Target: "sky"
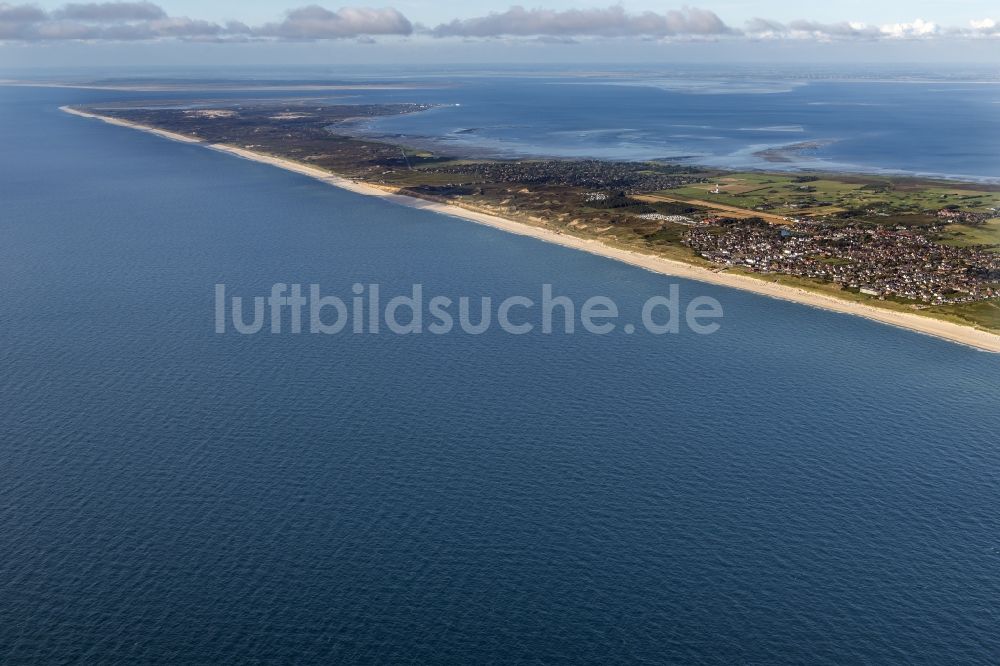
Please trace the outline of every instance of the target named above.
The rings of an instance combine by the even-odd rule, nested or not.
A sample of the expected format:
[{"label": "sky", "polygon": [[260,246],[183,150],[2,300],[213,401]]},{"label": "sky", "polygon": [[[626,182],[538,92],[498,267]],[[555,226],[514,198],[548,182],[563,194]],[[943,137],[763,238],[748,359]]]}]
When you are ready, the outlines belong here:
[{"label": "sky", "polygon": [[139,65],[328,64],[502,63],[701,62],[941,62],[1000,63],[1000,3],[977,0],[930,1],[926,0],[841,0],[833,4],[782,0],[734,0],[674,5],[635,0],[614,4],[573,0],[550,0],[521,6],[493,0],[468,0],[457,4],[422,0],[379,0],[379,4],[313,4],[308,0],[130,0],[109,2],[0,0],[0,70],[40,67]]}]

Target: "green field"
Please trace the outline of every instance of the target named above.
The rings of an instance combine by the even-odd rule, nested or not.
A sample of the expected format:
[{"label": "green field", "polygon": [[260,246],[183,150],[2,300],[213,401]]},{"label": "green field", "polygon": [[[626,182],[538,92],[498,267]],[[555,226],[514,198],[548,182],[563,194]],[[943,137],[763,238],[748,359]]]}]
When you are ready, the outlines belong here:
[{"label": "green field", "polygon": [[1000,218],[994,218],[981,225],[972,226],[958,224],[948,225],[945,230],[946,235],[940,239],[941,243],[958,247],[966,247],[976,245],[992,246],[992,251],[1000,252]]},{"label": "green field", "polygon": [[995,332],[1000,330],[1000,302],[993,300],[957,305],[933,306],[923,311],[923,313],[942,318],[991,330]]},{"label": "green field", "polygon": [[[946,183],[883,179],[854,176],[811,176],[752,173],[723,174],[710,182],[690,185],[665,191],[666,195],[690,198],[793,216],[822,216],[848,211],[884,215],[924,213],[938,210],[947,206],[954,206],[963,211],[984,212],[1000,205],[1000,191],[990,191],[988,185],[981,190]],[[712,193],[718,185],[719,194]]]}]

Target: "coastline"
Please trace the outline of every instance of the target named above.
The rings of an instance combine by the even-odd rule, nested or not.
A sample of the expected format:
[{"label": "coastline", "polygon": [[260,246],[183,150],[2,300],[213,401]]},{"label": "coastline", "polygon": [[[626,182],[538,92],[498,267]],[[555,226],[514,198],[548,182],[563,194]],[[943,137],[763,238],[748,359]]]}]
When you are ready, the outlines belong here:
[{"label": "coastline", "polygon": [[69,114],[99,120],[110,124],[147,132],[168,139],[202,146],[239,157],[291,171],[358,194],[380,197],[397,204],[447,215],[611,259],[665,275],[723,286],[826,310],[863,317],[870,320],[990,352],[1000,353],[1000,335],[971,327],[910,313],[893,311],[759,279],[750,276],[720,272],[680,261],[613,247],[597,240],[580,238],[456,205],[437,202],[398,193],[391,189],[338,176],[319,168],[290,160],[223,144],[209,144],[194,138],[144,125],[62,106],[60,110]]}]

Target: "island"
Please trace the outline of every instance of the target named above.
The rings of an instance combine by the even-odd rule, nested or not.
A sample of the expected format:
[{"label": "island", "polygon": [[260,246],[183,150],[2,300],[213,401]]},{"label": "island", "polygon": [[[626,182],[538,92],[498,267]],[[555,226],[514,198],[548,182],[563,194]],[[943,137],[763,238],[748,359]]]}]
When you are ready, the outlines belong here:
[{"label": "island", "polygon": [[449,154],[399,141],[368,138],[358,131],[359,122],[378,116],[422,112],[430,107],[422,104],[323,104],[306,98],[247,102],[149,103],[143,101],[63,108],[67,112],[146,131],[296,171],[351,190],[441,212],[613,258],[670,275],[704,281],[864,317],[1000,353],[1000,185],[877,175],[809,172],[739,172],[682,164],[576,159],[499,159]]}]

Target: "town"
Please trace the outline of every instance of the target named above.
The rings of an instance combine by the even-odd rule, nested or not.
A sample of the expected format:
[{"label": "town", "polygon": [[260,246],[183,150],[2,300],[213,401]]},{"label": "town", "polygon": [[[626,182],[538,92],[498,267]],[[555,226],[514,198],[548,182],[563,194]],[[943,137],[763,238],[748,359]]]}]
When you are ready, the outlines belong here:
[{"label": "town", "polygon": [[964,303],[994,298],[1000,295],[1000,255],[977,248],[957,248],[935,243],[926,235],[941,231],[939,226],[924,231],[855,225],[836,226],[820,223],[802,223],[781,227],[758,220],[729,220],[715,228],[693,227],[682,241],[699,256],[723,266],[738,267],[759,273],[779,273],[832,282],[864,294],[884,299],[893,297],[937,305]]}]

